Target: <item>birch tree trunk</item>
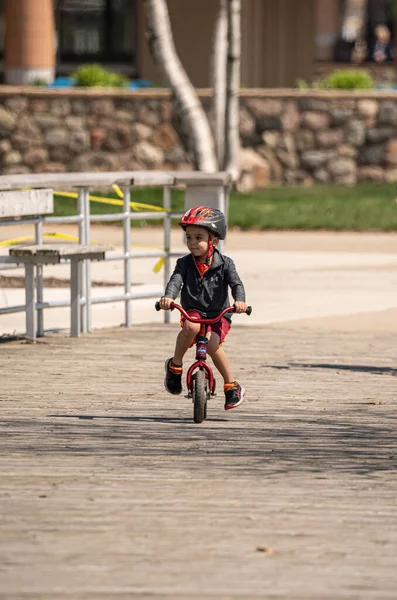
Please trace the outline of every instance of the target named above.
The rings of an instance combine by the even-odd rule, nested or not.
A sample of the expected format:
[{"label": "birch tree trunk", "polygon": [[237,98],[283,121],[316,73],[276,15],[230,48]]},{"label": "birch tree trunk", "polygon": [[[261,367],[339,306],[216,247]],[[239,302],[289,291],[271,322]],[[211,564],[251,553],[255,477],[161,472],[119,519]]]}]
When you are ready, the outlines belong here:
[{"label": "birch tree trunk", "polygon": [[214,31],[212,55],[211,74],[211,87],[213,91],[211,111],[211,123],[215,146],[215,150],[219,166],[222,167],[224,162],[225,136],[226,98],[227,77],[226,73],[227,67],[228,39],[228,19],[227,0],[220,0],[220,2]]},{"label": "birch tree trunk", "polygon": [[214,172],[218,170],[212,134],[208,120],[195,91],[178,57],[174,43],[171,28],[168,8],[166,0],[145,0],[145,4],[148,21],[148,37],[149,47],[155,61],[161,69],[173,91],[177,102],[183,112],[182,116],[191,139],[197,167],[199,171]]},{"label": "birch tree trunk", "polygon": [[227,69],[227,95],[225,125],[225,154],[224,169],[232,175],[234,180],[237,180],[239,173],[239,150],[240,146],[239,131],[239,103],[240,81],[241,45],[241,0],[227,0],[228,8],[228,46]]}]

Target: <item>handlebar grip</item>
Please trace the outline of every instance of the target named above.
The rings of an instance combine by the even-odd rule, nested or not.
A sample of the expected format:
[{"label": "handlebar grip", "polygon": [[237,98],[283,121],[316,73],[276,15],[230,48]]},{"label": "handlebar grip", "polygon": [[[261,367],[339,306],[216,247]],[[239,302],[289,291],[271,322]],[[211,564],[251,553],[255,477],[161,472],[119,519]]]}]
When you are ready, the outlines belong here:
[{"label": "handlebar grip", "polygon": [[[155,307],[156,311],[160,311],[161,309],[160,302],[158,301],[155,303]],[[173,302],[170,308],[171,311],[174,310],[174,305]]]},{"label": "handlebar grip", "polygon": [[252,311],[252,306],[248,306],[246,310],[246,313],[248,316],[251,315]]}]

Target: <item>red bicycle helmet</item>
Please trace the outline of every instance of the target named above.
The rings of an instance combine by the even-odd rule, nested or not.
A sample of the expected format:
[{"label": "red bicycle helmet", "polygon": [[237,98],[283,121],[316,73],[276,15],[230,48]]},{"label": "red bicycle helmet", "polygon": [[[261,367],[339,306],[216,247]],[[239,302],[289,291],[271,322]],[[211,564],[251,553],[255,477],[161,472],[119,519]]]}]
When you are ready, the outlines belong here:
[{"label": "red bicycle helmet", "polygon": [[220,210],[204,206],[197,206],[187,211],[183,216],[179,223],[179,224],[185,231],[187,226],[192,225],[203,227],[213,234],[217,236],[220,240],[224,240],[226,236],[226,232],[227,228],[225,216]]}]

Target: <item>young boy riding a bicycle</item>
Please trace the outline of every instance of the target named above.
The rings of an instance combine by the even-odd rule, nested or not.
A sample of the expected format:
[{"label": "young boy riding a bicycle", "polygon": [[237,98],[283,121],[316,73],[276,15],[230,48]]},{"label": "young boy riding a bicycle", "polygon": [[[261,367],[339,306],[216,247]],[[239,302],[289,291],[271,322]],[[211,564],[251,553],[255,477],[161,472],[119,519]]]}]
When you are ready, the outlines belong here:
[{"label": "young boy riding a bicycle", "polygon": [[[203,206],[198,206],[187,211],[179,223],[186,233],[186,242],[190,254],[178,259],[175,269],[166,287],[164,295],[160,300],[160,308],[168,310],[181,292],[181,304],[190,316],[197,315],[209,319],[213,318],[229,306],[228,289],[230,287],[234,302],[234,312],[243,313],[247,311],[244,286],[231,259],[221,254],[217,249],[218,242],[225,239],[227,226],[223,213],[219,210]],[[231,311],[211,326],[207,351],[224,380],[225,410],[236,408],[243,402],[245,391],[233,377],[222,344],[231,326]],[[170,393],[176,395],[182,393],[182,376],[184,355],[193,344],[200,329],[200,325],[181,318],[182,329],[177,337],[174,356],[166,361],[165,388]]]}]

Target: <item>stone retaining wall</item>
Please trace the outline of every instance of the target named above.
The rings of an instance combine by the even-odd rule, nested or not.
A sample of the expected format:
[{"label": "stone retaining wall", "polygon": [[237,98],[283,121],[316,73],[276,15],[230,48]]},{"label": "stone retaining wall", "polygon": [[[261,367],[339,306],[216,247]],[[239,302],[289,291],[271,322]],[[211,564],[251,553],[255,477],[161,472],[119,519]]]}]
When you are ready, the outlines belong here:
[{"label": "stone retaining wall", "polygon": [[[253,176],[257,183],[292,184],[335,183],[352,185],[359,181],[397,181],[397,96],[383,94],[361,95],[352,93],[304,94],[297,93],[293,96],[242,98],[240,128],[243,147],[241,158],[242,178],[240,186],[247,189],[251,188]],[[255,161],[257,170],[249,168]]]},{"label": "stone retaining wall", "polygon": [[[44,172],[126,170],[154,169],[161,170],[193,169],[192,155],[182,144],[187,140],[179,121],[173,114],[169,90],[152,90],[140,92],[86,90],[46,91],[28,88],[1,87],[0,92],[0,154],[2,174]],[[240,161],[241,174],[240,189],[247,190],[272,184],[306,184],[331,182],[351,185],[359,181],[397,181],[397,94],[386,93],[322,92],[287,90],[244,90],[241,94],[240,128],[242,147]],[[200,96],[207,110],[209,103],[209,91],[201,91]]]}]

